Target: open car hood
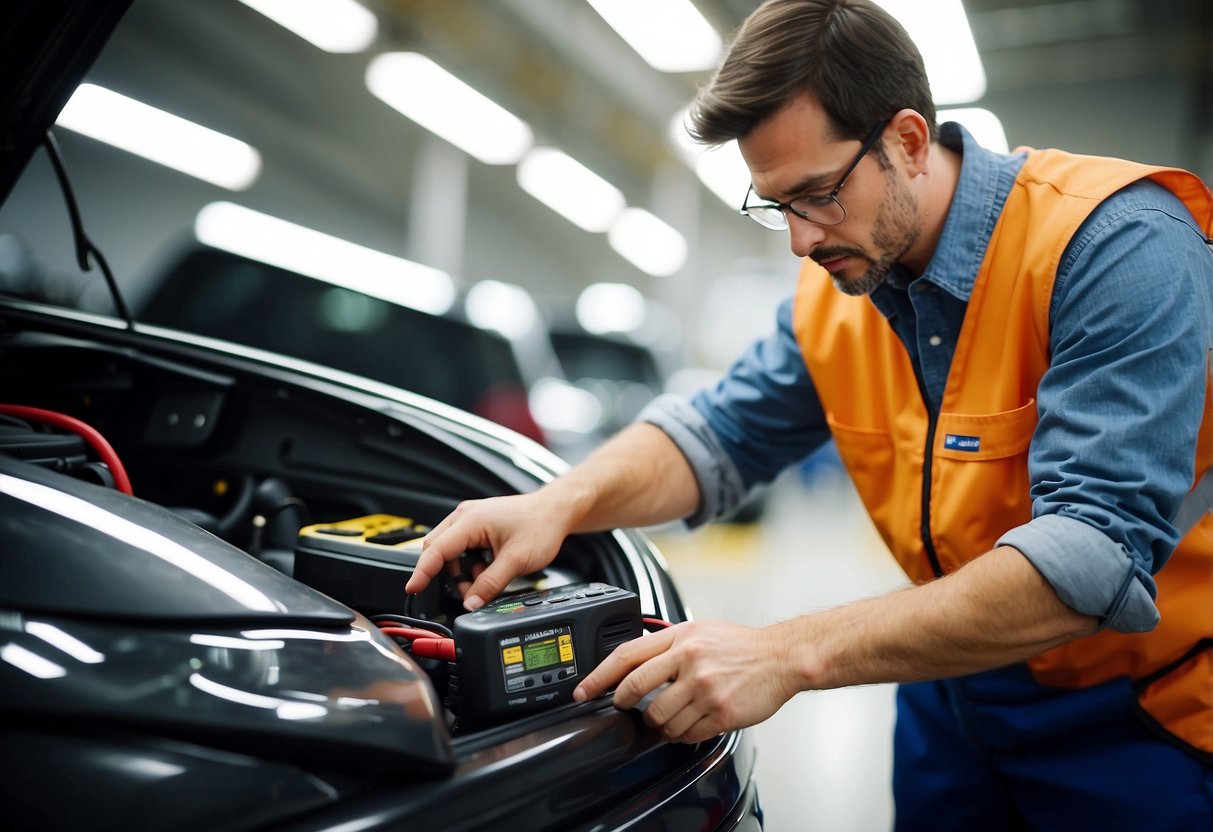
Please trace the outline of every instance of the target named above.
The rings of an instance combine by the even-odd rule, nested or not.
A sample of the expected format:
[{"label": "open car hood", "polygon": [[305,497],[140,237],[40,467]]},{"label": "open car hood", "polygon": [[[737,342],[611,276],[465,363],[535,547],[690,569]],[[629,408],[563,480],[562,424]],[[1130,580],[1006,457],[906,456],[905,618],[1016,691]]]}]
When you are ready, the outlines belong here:
[{"label": "open car hood", "polygon": [[0,202],[4,201],[36,148],[102,49],[133,0],[6,0],[0,7],[0,74],[5,80],[0,89]]}]

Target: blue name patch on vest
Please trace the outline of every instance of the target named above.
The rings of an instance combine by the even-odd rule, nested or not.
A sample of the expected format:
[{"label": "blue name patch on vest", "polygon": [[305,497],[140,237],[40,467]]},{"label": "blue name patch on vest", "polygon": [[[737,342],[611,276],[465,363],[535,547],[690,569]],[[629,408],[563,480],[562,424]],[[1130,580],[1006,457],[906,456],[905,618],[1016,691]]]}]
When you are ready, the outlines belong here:
[{"label": "blue name patch on vest", "polygon": [[976,452],[980,450],[980,437],[954,434],[945,434],[944,448],[954,450],[970,452]]}]

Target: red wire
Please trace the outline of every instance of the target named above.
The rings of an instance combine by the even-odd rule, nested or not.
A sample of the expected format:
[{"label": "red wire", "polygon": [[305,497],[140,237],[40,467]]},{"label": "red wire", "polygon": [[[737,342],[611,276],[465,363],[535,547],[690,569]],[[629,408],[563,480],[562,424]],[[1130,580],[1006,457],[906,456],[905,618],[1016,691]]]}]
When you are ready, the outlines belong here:
[{"label": "red wire", "polygon": [[109,468],[113,477],[117,489],[129,495],[133,495],[131,483],[124,467],[110,443],[96,429],[84,422],[68,415],[38,408],[16,405],[0,404],[0,413],[31,421],[40,422],[76,433],[82,437]]},{"label": "red wire", "polygon": [[661,629],[667,628],[673,626],[670,622],[660,619],[648,617],[643,617],[642,621],[645,625]]},{"label": "red wire", "polygon": [[412,651],[414,656],[429,658],[443,659],[449,662],[456,662],[456,652],[454,640],[445,638],[420,638],[412,641]]},{"label": "red wire", "polygon": [[412,640],[441,638],[438,634],[434,632],[417,628],[410,628],[395,626],[390,626],[380,625],[380,629],[385,635],[398,636]]},{"label": "red wire", "polygon": [[437,658],[452,662],[456,661],[455,643],[453,639],[440,637],[434,632],[422,629],[380,625],[380,632],[390,636],[396,636],[409,639],[412,652],[414,656],[426,658]]}]

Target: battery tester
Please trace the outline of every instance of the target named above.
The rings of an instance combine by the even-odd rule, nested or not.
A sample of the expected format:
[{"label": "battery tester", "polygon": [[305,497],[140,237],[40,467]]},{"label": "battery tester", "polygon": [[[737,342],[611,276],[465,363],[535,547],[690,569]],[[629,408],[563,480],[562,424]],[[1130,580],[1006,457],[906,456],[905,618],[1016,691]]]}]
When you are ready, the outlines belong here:
[{"label": "battery tester", "polygon": [[581,583],[499,599],[454,620],[454,636],[457,654],[456,674],[451,683],[452,710],[470,720],[496,720],[510,715],[527,713],[569,701],[579,679],[590,672],[617,646],[642,634],[642,618],[637,595],[603,583]]},{"label": "battery tester", "polygon": [[[452,623],[453,642],[430,633],[412,632],[413,655],[454,661],[448,685],[448,704],[455,715],[469,722],[495,722],[569,702],[575,685],[619,645],[641,635],[644,623],[636,594],[601,582],[588,581],[498,598],[476,611],[457,616]],[[378,514],[302,528],[296,550],[295,577],[372,617],[404,602],[403,587],[416,564],[427,527],[401,516]],[[425,617],[439,612],[432,597],[413,611]]]}]

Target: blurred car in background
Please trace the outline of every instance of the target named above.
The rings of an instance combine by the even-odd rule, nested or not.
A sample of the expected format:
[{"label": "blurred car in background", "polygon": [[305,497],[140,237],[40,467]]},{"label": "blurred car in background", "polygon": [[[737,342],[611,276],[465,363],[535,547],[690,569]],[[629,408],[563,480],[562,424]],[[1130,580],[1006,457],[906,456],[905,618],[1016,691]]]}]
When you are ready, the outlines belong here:
[{"label": "blurred car in background", "polygon": [[645,405],[664,390],[666,374],[659,368],[657,356],[652,349],[621,333],[591,333],[579,327],[567,326],[550,328],[551,343],[565,376],[571,383],[595,395],[603,409],[598,431],[609,436],[630,423]]},{"label": "blurred car in background", "polygon": [[[560,437],[570,461],[580,460],[601,443],[632,422],[649,401],[667,391],[668,380],[683,366],[679,335],[681,327],[675,315],[663,305],[642,297],[633,287],[616,284],[597,284],[586,289],[574,300],[547,297],[540,300],[547,339],[565,382],[559,395],[545,396],[542,389],[533,397],[541,423],[550,434]],[[560,412],[564,418],[551,419],[544,414]]]},{"label": "blurred car in background", "polygon": [[163,265],[136,309],[140,320],[310,361],[407,389],[494,421],[541,443],[547,442],[528,405],[528,382],[510,339],[458,316],[458,308],[445,315],[431,314],[399,303],[200,244],[186,248]]}]

